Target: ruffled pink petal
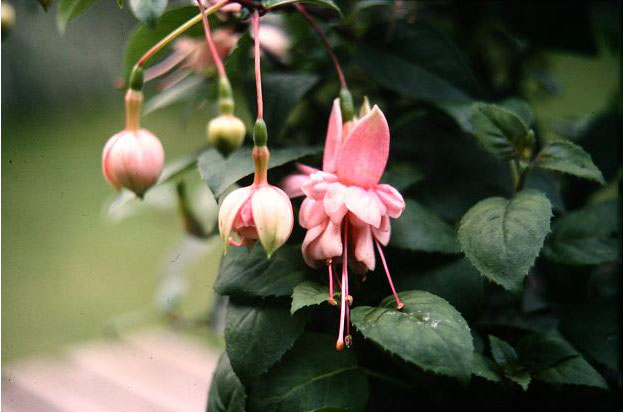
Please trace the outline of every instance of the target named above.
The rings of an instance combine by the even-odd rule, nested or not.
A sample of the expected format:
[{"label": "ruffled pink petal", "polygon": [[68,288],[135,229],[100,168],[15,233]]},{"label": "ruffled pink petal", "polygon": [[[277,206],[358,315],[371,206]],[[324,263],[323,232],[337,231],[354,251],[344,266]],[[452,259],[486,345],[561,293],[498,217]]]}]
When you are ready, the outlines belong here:
[{"label": "ruffled pink petal", "polygon": [[320,224],[328,218],[324,210],[323,203],[322,201],[318,201],[310,198],[306,198],[302,203],[299,212],[299,223],[303,228],[310,229]]},{"label": "ruffled pink petal", "polygon": [[329,220],[326,222],[308,231],[303,243],[302,249],[304,258],[307,264],[316,268],[317,262],[326,260],[337,256],[341,256],[342,252],[341,226],[335,225]]},{"label": "ruffled pink petal", "polygon": [[342,145],[337,156],[336,173],[343,183],[367,188],[375,186],[379,181],[385,169],[388,158],[390,138],[389,128],[384,115],[379,108],[375,105],[371,111],[357,122]]},{"label": "ruffled pink petal", "polygon": [[375,260],[374,247],[371,228],[367,225],[362,227],[353,227],[352,231],[354,247],[354,254],[355,260],[364,264],[371,272],[375,267]]},{"label": "ruffled pink petal", "polygon": [[304,183],[301,187],[302,192],[307,196],[316,200],[321,200],[324,196],[325,193],[328,188],[329,184],[337,181],[337,177],[333,174],[327,173],[320,171],[321,172],[314,173],[310,175],[310,179]]},{"label": "ruffled pink petal", "polygon": [[372,233],[375,239],[385,247],[389,242],[391,234],[391,226],[390,221],[388,215],[383,215],[381,222],[380,228],[372,228]]},{"label": "ruffled pink petal", "polygon": [[348,210],[345,203],[345,199],[346,187],[336,181],[335,183],[330,184],[324,196],[323,200],[324,210],[334,224],[339,225],[346,214]]},{"label": "ruffled pink petal", "polygon": [[303,196],[304,194],[301,188],[303,184],[309,180],[309,176],[305,174],[294,174],[290,175],[283,179],[280,186],[286,193],[291,199],[296,197]]},{"label": "ruffled pink petal", "polygon": [[380,226],[383,209],[380,201],[374,192],[365,190],[357,186],[351,186],[346,189],[345,196],[345,203],[347,208],[360,219],[364,222],[377,228]]},{"label": "ruffled pink petal", "polygon": [[310,166],[304,164],[298,163],[295,164],[296,168],[303,174],[310,175],[314,173],[319,172],[320,170]]},{"label": "ruffled pink petal", "polygon": [[334,101],[328,124],[323,157],[323,170],[327,172],[334,173],[336,169],[336,160],[342,141],[342,118],[339,98],[335,98]]},{"label": "ruffled pink petal", "polygon": [[220,206],[218,219],[220,236],[222,241],[225,253],[227,253],[229,243],[229,239],[233,224],[238,215],[238,213],[246,201],[249,199],[253,192],[253,188],[251,186],[238,189],[233,191],[227,195]]},{"label": "ruffled pink petal", "polygon": [[390,185],[386,184],[381,184],[376,187],[375,193],[385,205],[387,209],[387,213],[390,217],[395,219],[400,217],[406,206],[405,202],[402,196],[395,188]]}]

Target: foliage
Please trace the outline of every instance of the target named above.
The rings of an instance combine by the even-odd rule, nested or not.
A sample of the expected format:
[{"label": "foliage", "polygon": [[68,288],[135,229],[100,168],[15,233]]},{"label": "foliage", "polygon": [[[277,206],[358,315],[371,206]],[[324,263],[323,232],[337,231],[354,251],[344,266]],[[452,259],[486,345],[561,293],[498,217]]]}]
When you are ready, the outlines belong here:
[{"label": "foliage", "polygon": [[[392,239],[385,250],[404,308],[398,310],[380,268],[355,280],[351,315],[353,346],[340,353],[334,349],[338,310],[329,303],[326,267],[311,269],[301,258],[302,229],[296,229],[288,242],[268,261],[260,246],[231,249],[221,262],[215,291],[229,298],[225,335],[226,347],[213,378],[208,411],[419,410],[487,409],[489,399],[502,409],[589,408],[595,398],[605,410],[615,405],[620,383],[616,354],[618,347],[612,298],[615,288],[603,278],[620,270],[618,203],[599,191],[606,182],[616,189],[618,165],[590,144],[595,140],[615,148],[615,134],[593,126],[565,139],[534,107],[535,97],[557,98],[533,76],[556,77],[539,64],[539,56],[560,37],[573,39],[570,50],[591,54],[595,48],[583,4],[558,14],[542,14],[538,20],[554,26],[561,20],[584,21],[585,26],[561,25],[553,39],[533,22],[522,21],[515,5],[418,2],[417,18],[412,4],[318,0],[263,0],[261,10],[280,15],[279,24],[289,32],[291,45],[287,58],[266,55],[262,62],[265,112],[271,152],[269,177],[273,184],[294,171],[293,162],[302,160],[319,168],[329,109],[340,90],[329,59],[292,5],[300,2],[319,19],[340,59],[357,105],[365,95],[386,113],[393,136],[389,168],[383,179],[399,188],[407,203],[403,216],[392,224]],[[253,168],[247,145],[226,158],[213,149],[203,150],[181,162],[169,175],[179,181],[195,169],[217,199],[236,186],[249,183]],[[191,6],[165,11],[167,1],[129,0],[130,8],[143,24],[129,37],[124,70],[126,75],[137,59],[167,33],[197,13]],[[245,33],[249,9],[221,24],[239,32],[241,40],[225,61],[238,103],[253,114],[253,69],[249,55],[251,40]],[[178,85],[176,89],[154,95],[150,110],[184,100],[194,108],[217,103],[213,87],[198,88],[215,80],[207,72]],[[61,30],[92,2],[63,0],[57,13]],[[567,401],[578,385],[591,396],[577,404]],[[544,391],[554,401],[544,406],[538,402]],[[605,115],[621,120],[616,107],[609,107]],[[201,36],[196,28],[187,35]],[[414,393],[423,395],[414,403]]]}]

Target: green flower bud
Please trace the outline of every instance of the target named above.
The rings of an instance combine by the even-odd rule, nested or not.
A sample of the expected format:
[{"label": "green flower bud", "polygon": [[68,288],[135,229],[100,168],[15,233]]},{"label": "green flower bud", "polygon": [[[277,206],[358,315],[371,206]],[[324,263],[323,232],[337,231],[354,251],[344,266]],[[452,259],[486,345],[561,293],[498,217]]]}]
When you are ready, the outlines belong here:
[{"label": "green flower bud", "polygon": [[246,132],[245,124],[238,118],[231,114],[221,114],[221,115],[211,120],[207,126],[207,134],[208,140],[222,155],[227,156],[242,145]]}]

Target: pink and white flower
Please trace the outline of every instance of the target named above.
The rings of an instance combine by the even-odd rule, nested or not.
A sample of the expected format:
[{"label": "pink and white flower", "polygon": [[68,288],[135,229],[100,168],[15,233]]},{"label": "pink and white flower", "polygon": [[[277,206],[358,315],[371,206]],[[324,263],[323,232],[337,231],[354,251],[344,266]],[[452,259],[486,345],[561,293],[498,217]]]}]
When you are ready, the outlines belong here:
[{"label": "pink and white flower", "polygon": [[[405,207],[405,203],[400,193],[390,185],[379,183],[388,161],[390,138],[389,127],[382,111],[376,105],[362,118],[343,124],[339,99],[335,99],[329,121],[321,171],[302,165],[297,166],[302,173],[288,177],[284,182],[284,188],[290,196],[306,195],[299,212],[299,222],[307,231],[302,247],[303,257],[308,265],[315,268],[320,264],[326,264],[329,272],[330,303],[337,304],[333,298],[333,265],[338,258],[342,261],[342,302],[339,338],[336,344],[338,351],[350,343],[347,299],[351,303],[353,298],[348,295],[348,273],[347,269],[349,262],[359,274],[376,268],[375,247],[378,252],[399,309],[403,306],[395,290],[381,247],[388,244],[391,233],[390,218],[395,219],[400,217]],[[346,338],[343,332],[346,326]]]}]

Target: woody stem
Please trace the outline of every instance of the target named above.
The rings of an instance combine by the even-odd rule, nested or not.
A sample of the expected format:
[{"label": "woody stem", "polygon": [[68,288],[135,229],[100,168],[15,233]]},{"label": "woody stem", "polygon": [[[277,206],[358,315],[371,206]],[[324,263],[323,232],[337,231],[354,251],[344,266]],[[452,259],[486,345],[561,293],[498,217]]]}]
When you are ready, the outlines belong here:
[{"label": "woody stem", "polygon": [[205,9],[202,3],[202,0],[197,0],[197,4],[201,15],[205,33],[206,40],[208,44],[212,58],[217,68],[220,78],[227,78],[223,63],[219,54],[216,48],[216,46],[212,37],[208,19],[205,13]]},{"label": "woody stem", "polygon": [[319,36],[331,59],[334,65],[340,81],[341,87],[344,89],[348,89],[347,84],[339,62],[324,32],[320,27],[316,21],[305,9],[301,4],[295,2],[294,6],[297,10],[303,16],[316,32]]},{"label": "woody stem", "polygon": [[392,292],[395,298],[397,305],[397,307],[400,311],[404,306],[404,305],[401,301],[395,289],[389,270],[381,247],[378,241],[376,239],[375,241],[376,245],[382,261]]},{"label": "woody stem", "polygon": [[260,61],[260,52],[259,29],[259,12],[255,9],[253,16],[252,21],[254,37],[254,52],[255,74],[256,81],[257,103],[257,119],[263,119],[263,111],[262,88],[261,80]]}]

